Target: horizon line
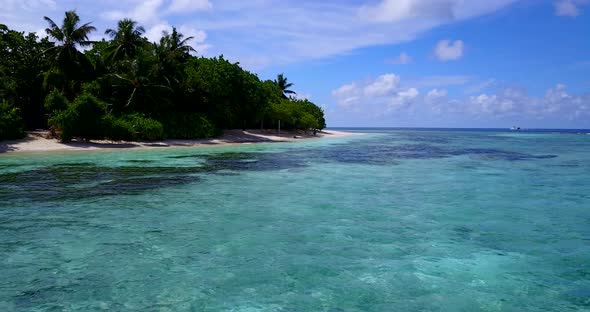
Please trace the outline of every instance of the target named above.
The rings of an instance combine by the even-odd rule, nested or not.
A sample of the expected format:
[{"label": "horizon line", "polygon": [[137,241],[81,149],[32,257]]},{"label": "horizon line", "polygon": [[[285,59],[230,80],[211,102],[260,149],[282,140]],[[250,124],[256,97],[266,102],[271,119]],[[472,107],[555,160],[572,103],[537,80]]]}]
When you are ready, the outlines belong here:
[{"label": "horizon line", "polygon": [[[418,126],[414,127],[407,126],[393,127],[365,126],[329,126],[325,129],[439,129],[476,130],[511,130],[511,127],[422,127]],[[540,130],[579,130],[590,131],[590,128],[521,128],[518,130],[512,130],[515,131]]]}]

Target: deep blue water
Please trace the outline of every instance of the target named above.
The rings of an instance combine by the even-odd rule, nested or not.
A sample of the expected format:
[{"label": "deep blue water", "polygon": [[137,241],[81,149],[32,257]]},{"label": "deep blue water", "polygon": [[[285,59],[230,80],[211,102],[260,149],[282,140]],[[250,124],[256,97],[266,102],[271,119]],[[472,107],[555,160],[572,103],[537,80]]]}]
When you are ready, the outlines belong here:
[{"label": "deep blue water", "polygon": [[587,130],[509,131],[502,129],[353,129],[368,134],[356,137],[283,143],[197,148],[177,148],[0,154],[0,311],[481,311],[577,311],[590,310],[590,136]]}]

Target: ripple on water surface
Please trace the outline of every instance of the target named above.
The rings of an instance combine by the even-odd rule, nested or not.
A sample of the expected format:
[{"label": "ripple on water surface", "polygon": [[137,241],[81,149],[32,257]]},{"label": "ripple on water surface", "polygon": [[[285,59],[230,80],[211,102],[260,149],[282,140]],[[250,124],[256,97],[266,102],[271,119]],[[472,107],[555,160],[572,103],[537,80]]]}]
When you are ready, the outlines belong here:
[{"label": "ripple on water surface", "polygon": [[0,311],[108,310],[243,311],[574,311],[590,309],[590,232],[589,161],[587,136],[556,134],[529,134],[525,137],[486,132],[407,131],[397,130],[353,138],[284,144],[269,144],[203,149],[174,149],[34,155],[0,155]]}]

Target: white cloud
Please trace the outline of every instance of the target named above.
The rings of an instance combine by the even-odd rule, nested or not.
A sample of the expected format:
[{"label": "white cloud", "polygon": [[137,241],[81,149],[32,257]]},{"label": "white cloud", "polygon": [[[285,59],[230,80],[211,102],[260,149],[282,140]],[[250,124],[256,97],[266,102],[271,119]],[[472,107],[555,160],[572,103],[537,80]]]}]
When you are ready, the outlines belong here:
[{"label": "white cloud", "polygon": [[415,86],[420,87],[432,87],[455,86],[459,86],[464,85],[470,82],[473,78],[469,76],[463,75],[438,75],[436,76],[428,76],[413,78],[408,79],[408,83]]},{"label": "white cloud", "polygon": [[442,98],[446,97],[448,95],[448,91],[445,89],[431,89],[427,94],[425,98],[425,101],[428,103],[434,103]]},{"label": "white cloud", "polygon": [[579,6],[590,3],[590,0],[556,0],[554,3],[555,14],[558,16],[571,17],[575,17],[580,14],[580,10]]},{"label": "white cloud", "polygon": [[579,15],[579,11],[576,5],[572,0],[559,0],[554,3],[555,9],[555,14],[559,16],[565,16],[574,17]]},{"label": "white cloud", "polygon": [[364,92],[365,96],[371,97],[375,97],[384,96],[389,94],[397,88],[399,83],[399,77],[394,74],[385,74],[380,76],[374,81],[368,85],[364,88]]},{"label": "white cloud", "polygon": [[125,10],[116,10],[108,11],[102,14],[103,17],[110,20],[115,21],[125,18],[130,18],[134,20],[144,24],[148,24],[159,23],[161,19],[161,8],[164,3],[164,0],[148,0],[140,2],[134,7],[129,11]]},{"label": "white cloud", "polygon": [[581,100],[574,97],[567,93],[566,86],[562,84],[557,84],[555,87],[548,90],[545,95],[541,111],[543,113],[554,113],[560,110],[561,106],[567,103],[571,105],[573,101],[575,103]]},{"label": "white cloud", "polygon": [[464,51],[464,44],[462,40],[457,40],[453,42],[449,40],[440,40],[435,47],[434,52],[437,58],[442,61],[446,61],[457,60],[463,57]]},{"label": "white cloud", "polygon": [[409,19],[418,18],[440,18],[444,20],[453,18],[453,4],[449,1],[445,2],[439,1],[440,2],[413,0],[385,0],[374,6],[369,5],[361,7],[360,13],[361,17],[374,22],[401,22]]},{"label": "white cloud", "polygon": [[350,84],[346,84],[332,91],[332,95],[338,97],[346,97],[356,93],[357,87],[356,83],[352,83]]},{"label": "white cloud", "polygon": [[[26,1],[18,0],[0,0],[0,24],[4,24],[13,29],[18,31],[35,32],[40,36],[44,36],[47,25],[43,20],[43,16],[51,16],[57,8],[57,3],[53,0],[30,0]],[[63,11],[60,16],[63,20]]]},{"label": "white cloud", "polygon": [[405,52],[401,52],[400,55],[393,59],[387,60],[387,63],[399,65],[407,64],[411,62],[412,60],[412,58]]},{"label": "white cloud", "polygon": [[173,27],[168,24],[163,22],[155,25],[147,29],[146,30],[145,37],[147,37],[150,42],[159,42],[162,37],[162,35],[164,31],[171,32],[172,28]]},{"label": "white cloud", "polygon": [[169,12],[180,13],[188,13],[201,10],[207,10],[212,8],[212,5],[209,0],[173,0],[169,8]]},{"label": "white cloud", "polygon": [[361,98],[360,93],[360,89],[355,82],[350,84],[346,84],[332,91],[332,95],[337,98],[338,106],[345,109],[350,109],[354,107],[358,102]]},{"label": "white cloud", "polygon": [[480,117],[484,116],[491,117],[497,117],[520,116],[524,117],[526,115],[534,111],[534,109],[529,109],[534,105],[536,105],[536,100],[528,95],[524,89],[512,87],[504,88],[499,94],[487,94],[483,93],[476,96],[470,96],[466,103],[465,111],[470,113],[474,116]]},{"label": "white cloud", "polygon": [[197,43],[201,43],[205,41],[207,37],[207,33],[205,31],[194,28],[186,25],[183,25],[177,30],[181,33],[187,37],[193,37],[193,41]]},{"label": "white cloud", "polygon": [[497,94],[482,94],[470,97],[468,101],[466,110],[475,116],[482,117],[504,118],[509,117],[524,119],[531,119],[542,120],[559,118],[568,120],[572,120],[590,117],[590,95],[579,95],[577,96],[569,94],[565,85],[558,83],[555,87],[548,89],[544,96],[540,97],[531,96],[522,88],[509,87],[502,90]]},{"label": "white cloud", "polygon": [[21,10],[27,10],[31,11],[41,9],[55,9],[57,4],[54,0],[25,0],[27,1],[19,0],[0,0],[0,6],[4,10],[12,10],[16,9]]},{"label": "white cloud", "polygon": [[140,22],[147,23],[160,20],[160,9],[163,3],[163,0],[147,0],[141,2],[135,9],[130,16],[135,20]]},{"label": "white cloud", "polygon": [[481,1],[447,0],[434,1],[426,0],[375,0],[368,5],[345,1],[279,0],[256,0],[246,1],[224,0],[144,0],[104,0],[86,3],[82,6],[72,0],[63,1],[49,0],[0,0],[0,19],[10,27],[28,31],[34,31],[47,27],[41,17],[45,15],[54,17],[61,16],[65,10],[78,6],[82,21],[92,21],[101,34],[106,28],[113,28],[115,21],[125,17],[136,20],[148,30],[162,24],[179,26],[189,25],[207,32],[210,54],[223,54],[242,64],[261,66],[283,64],[344,54],[357,49],[376,45],[395,44],[411,40],[436,27],[474,17],[492,13],[518,0],[493,0]]},{"label": "white cloud", "polygon": [[498,81],[493,78],[491,78],[474,84],[464,89],[464,93],[469,94],[479,93],[485,90],[493,87],[497,85]]},{"label": "white cloud", "polygon": [[496,95],[482,94],[478,96],[474,96],[470,97],[469,101],[473,106],[471,110],[477,114],[484,114],[501,115],[509,112],[513,110],[514,104],[513,100],[508,99],[500,98]]},{"label": "white cloud", "polygon": [[183,25],[178,28],[179,32],[183,34],[185,38],[190,37],[194,37],[189,43],[196,51],[196,55],[208,55],[209,49],[213,46],[210,44],[204,42],[207,38],[207,34],[205,31],[196,29],[196,28],[187,25]]},{"label": "white cloud", "polygon": [[400,77],[392,73],[387,73],[376,78],[365,81],[346,84],[332,91],[332,95],[336,100],[338,107],[346,111],[359,112],[368,112],[375,116],[387,114],[409,107],[420,94],[418,89],[414,88],[404,88],[400,87]]},{"label": "white cloud", "polygon": [[[383,0],[371,5],[357,5],[349,2],[304,0],[298,1],[261,0],[245,2],[220,0],[214,3],[214,14],[203,14],[198,17],[199,26],[211,34],[219,32],[230,33],[222,37],[215,37],[215,44],[225,55],[254,56],[259,57],[261,53],[270,58],[272,63],[279,64],[343,54],[361,48],[375,45],[399,43],[414,39],[421,34],[438,26],[494,12],[518,0],[499,0],[477,1],[453,0],[437,1],[415,0],[404,0],[397,4],[393,1]],[[381,6],[402,7],[402,15],[390,17],[386,16],[372,16],[373,12],[380,12]],[[442,12],[452,12],[452,18],[447,14]],[[403,10],[403,5],[409,5],[408,9]],[[391,14],[397,14],[394,9]]]},{"label": "white cloud", "polygon": [[399,92],[398,95],[399,98],[412,99],[418,96],[419,95],[419,91],[415,88],[409,88],[409,89],[402,91]]},{"label": "white cloud", "polygon": [[437,1],[429,0],[382,0],[373,5],[362,5],[359,11],[359,16],[363,19],[376,23],[402,23],[411,20],[420,20],[425,23],[442,23],[464,19],[492,12],[515,1],[509,0],[469,1],[461,0],[441,0]]},{"label": "white cloud", "polygon": [[420,95],[419,91],[415,88],[408,88],[410,89],[400,91],[392,97],[390,102],[387,107],[388,112],[396,111],[407,107],[413,103],[415,99]]},{"label": "white cloud", "polygon": [[424,102],[425,106],[429,108],[429,110],[439,116],[444,109],[449,110],[449,107],[453,107],[449,104],[454,103],[447,100],[448,90],[444,89],[433,89],[428,92],[424,98]]},{"label": "white cloud", "polygon": [[[183,25],[177,28],[179,32],[185,36],[185,38],[190,37],[194,37],[193,39],[188,41],[188,44],[192,46],[196,51],[198,55],[206,55],[211,46],[211,45],[205,42],[207,36],[206,32],[187,25]],[[145,35],[150,42],[158,42],[161,38],[164,31],[171,33],[172,31],[172,26],[165,22],[161,22],[147,29]]]},{"label": "white cloud", "polygon": [[[515,86],[506,87],[495,93],[481,93],[477,95],[465,97],[451,97],[447,89],[434,88],[422,95],[416,87],[404,86],[404,80],[393,74],[386,74],[371,80],[359,81],[343,85],[332,92],[337,105],[332,108],[332,116],[351,114],[349,118],[377,124],[402,118],[408,121],[407,125],[418,125],[423,120],[428,120],[435,125],[437,121],[443,122],[448,120],[475,121],[469,126],[486,125],[497,126],[501,125],[510,126],[514,123],[523,125],[537,123],[550,124],[565,127],[570,124],[587,122],[590,117],[590,94],[580,95],[571,95],[564,84],[559,84],[549,89],[541,96],[533,96],[527,93],[526,89]],[[372,92],[365,92],[368,88]],[[395,84],[389,83],[395,80]]]}]

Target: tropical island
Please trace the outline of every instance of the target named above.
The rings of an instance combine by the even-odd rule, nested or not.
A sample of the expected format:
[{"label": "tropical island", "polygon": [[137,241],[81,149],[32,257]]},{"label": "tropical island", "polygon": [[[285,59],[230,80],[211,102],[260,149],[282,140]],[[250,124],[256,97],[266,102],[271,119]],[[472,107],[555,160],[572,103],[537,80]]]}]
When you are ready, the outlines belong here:
[{"label": "tropical island", "polygon": [[286,129],[306,131],[326,128],[323,110],[311,101],[294,97],[295,92],[289,89],[293,86],[282,73],[274,80],[265,80],[220,56],[213,58],[198,57],[193,55],[195,51],[188,43],[193,37],[186,37],[173,28],[172,32],[163,32],[160,42],[150,42],[144,35],[146,30],[131,19],[120,20],[115,28],[103,31],[111,39],[94,42],[89,40],[89,34],[99,31],[90,23],[83,23],[75,11],[67,11],[60,25],[48,17],[44,17],[48,24],[47,36],[42,38],[34,33],[26,34],[0,24],[0,140],[12,140],[24,138],[27,130],[46,129],[61,142],[99,140],[124,141],[156,141],[164,139],[193,139],[219,137],[225,129]]}]

